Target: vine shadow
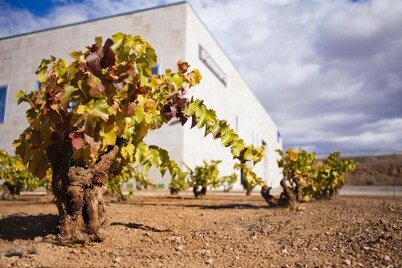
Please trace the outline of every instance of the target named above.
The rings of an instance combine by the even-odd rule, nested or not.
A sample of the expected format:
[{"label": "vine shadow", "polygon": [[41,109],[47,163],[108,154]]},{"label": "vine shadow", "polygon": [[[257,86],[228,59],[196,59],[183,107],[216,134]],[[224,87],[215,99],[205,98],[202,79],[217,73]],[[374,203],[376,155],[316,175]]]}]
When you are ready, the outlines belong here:
[{"label": "vine shadow", "polygon": [[157,228],[141,224],[135,223],[127,223],[117,222],[113,222],[109,225],[114,226],[123,226],[127,228],[140,230],[149,231],[160,233],[165,232],[172,232],[172,230],[170,229],[157,229]]},{"label": "vine shadow", "polygon": [[59,232],[58,226],[60,225],[59,217],[57,215],[49,214],[32,215],[20,214],[14,214],[0,220],[0,239],[11,241],[18,239],[25,240],[32,240],[36,237],[45,237],[50,234],[58,234]]},{"label": "vine shadow", "polygon": [[266,209],[269,207],[266,205],[261,205],[243,204],[224,204],[220,205],[196,205],[201,209],[219,210],[226,209],[246,209],[255,210]]}]

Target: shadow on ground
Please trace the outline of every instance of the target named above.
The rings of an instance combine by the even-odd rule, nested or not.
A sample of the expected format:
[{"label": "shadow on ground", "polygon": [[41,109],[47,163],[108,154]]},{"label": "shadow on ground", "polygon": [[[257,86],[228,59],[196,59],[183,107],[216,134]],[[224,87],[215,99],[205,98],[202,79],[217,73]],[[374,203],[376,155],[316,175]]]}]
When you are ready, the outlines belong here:
[{"label": "shadow on ground", "polygon": [[37,215],[15,214],[0,220],[0,239],[12,241],[17,239],[28,240],[32,240],[36,237],[45,237],[50,234],[58,234],[59,232],[58,226],[60,225],[59,218],[58,216],[50,214],[44,215],[43,214]]},{"label": "shadow on ground", "polygon": [[170,229],[165,229],[165,230],[154,228],[156,227],[147,226],[142,224],[132,223],[128,223],[115,222],[111,223],[111,226],[115,226],[116,225],[120,226],[124,226],[131,229],[135,229],[149,231],[161,233],[159,232],[172,232],[172,230]]}]

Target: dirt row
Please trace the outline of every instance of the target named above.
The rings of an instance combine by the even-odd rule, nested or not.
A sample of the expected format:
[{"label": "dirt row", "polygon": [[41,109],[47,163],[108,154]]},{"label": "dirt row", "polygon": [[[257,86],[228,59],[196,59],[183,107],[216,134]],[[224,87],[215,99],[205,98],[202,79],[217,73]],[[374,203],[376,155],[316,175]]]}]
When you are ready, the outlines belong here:
[{"label": "dirt row", "polygon": [[108,214],[110,225],[106,230],[108,237],[103,243],[65,244],[57,239],[58,218],[56,214],[56,208],[49,197],[24,196],[19,201],[0,201],[0,267],[296,267],[340,267],[344,266],[361,267],[402,267],[402,198],[349,197],[342,196],[335,200],[306,203],[303,211],[291,211],[284,209],[270,209],[260,196],[218,195],[205,196],[201,201],[189,196],[173,198],[169,196],[150,196],[136,197],[133,201],[125,203],[108,203]]}]

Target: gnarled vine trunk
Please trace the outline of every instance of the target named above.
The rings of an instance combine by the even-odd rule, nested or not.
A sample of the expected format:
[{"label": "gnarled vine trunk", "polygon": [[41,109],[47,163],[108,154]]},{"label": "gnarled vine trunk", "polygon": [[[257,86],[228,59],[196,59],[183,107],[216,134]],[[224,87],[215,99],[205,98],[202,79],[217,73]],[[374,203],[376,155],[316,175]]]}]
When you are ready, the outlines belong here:
[{"label": "gnarled vine trunk", "polygon": [[51,162],[53,171],[52,183],[52,187],[61,221],[61,237],[75,241],[84,241],[88,238],[94,241],[102,241],[104,238],[99,229],[106,224],[106,216],[105,203],[103,199],[103,195],[106,191],[106,187],[105,183],[108,178],[108,171],[118,151],[118,147],[114,146],[106,153],[92,166],[88,166],[84,163],[80,161],[72,161],[72,150],[70,141],[65,143],[51,146],[47,151],[47,155]]},{"label": "gnarled vine trunk", "polygon": [[20,194],[20,192],[22,188],[22,186],[18,185],[14,185],[7,181],[5,181],[2,186],[3,190],[2,195],[2,199],[8,200],[9,199],[16,199]]},{"label": "gnarled vine trunk", "polygon": [[297,209],[299,202],[298,203],[297,193],[288,185],[285,179],[282,179],[280,183],[283,189],[283,192],[281,193],[279,198],[275,197],[270,194],[271,187],[265,186],[262,187],[261,192],[262,197],[264,198],[270,207],[288,207],[291,209]]},{"label": "gnarled vine trunk", "polygon": [[199,190],[199,185],[195,185],[194,187],[193,185],[193,191],[195,198],[199,198],[205,196],[207,191],[207,187],[205,186],[201,186],[201,190]]}]

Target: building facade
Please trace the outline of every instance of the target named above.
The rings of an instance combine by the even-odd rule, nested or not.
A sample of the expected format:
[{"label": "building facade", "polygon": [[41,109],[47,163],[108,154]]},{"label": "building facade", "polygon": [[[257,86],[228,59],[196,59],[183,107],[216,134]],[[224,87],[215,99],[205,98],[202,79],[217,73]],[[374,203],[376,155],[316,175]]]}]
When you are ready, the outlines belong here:
[{"label": "building facade", "polygon": [[[153,69],[160,72],[167,68],[175,70],[177,61],[181,59],[188,62],[192,67],[200,70],[203,77],[201,84],[190,91],[190,96],[203,99],[207,107],[216,110],[218,117],[227,120],[247,144],[262,145],[266,146],[266,157],[254,169],[268,184],[274,187],[279,186],[281,174],[276,162],[277,156],[275,149],[282,149],[282,140],[276,125],[256,98],[224,52],[188,3],[183,2],[174,4],[55,28],[6,38],[0,39],[0,148],[14,153],[12,143],[27,126],[25,115],[26,105],[17,106],[15,93],[19,90],[34,90],[37,85],[35,71],[41,60],[52,55],[69,60],[68,53],[74,50],[83,50],[85,46],[93,43],[94,37],[101,36],[105,39],[118,32],[143,36],[156,50],[158,57],[158,65]],[[180,163],[184,162],[191,167],[202,164],[202,160],[223,160],[219,167],[221,176],[233,173],[233,161],[229,149],[223,147],[211,137],[204,137],[203,131],[195,128],[191,129],[189,125],[182,126],[174,121],[168,125],[152,133],[146,138],[146,143],[157,145],[169,151],[171,158]],[[170,179],[167,175],[164,179],[152,171],[151,175],[158,184],[167,186]],[[240,181],[234,187],[240,188]]]}]

